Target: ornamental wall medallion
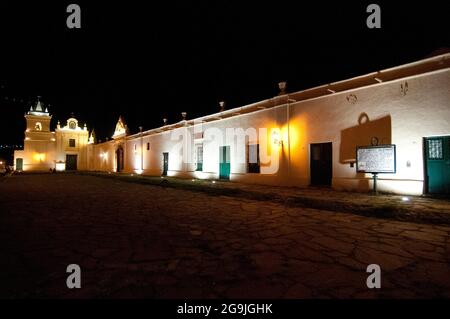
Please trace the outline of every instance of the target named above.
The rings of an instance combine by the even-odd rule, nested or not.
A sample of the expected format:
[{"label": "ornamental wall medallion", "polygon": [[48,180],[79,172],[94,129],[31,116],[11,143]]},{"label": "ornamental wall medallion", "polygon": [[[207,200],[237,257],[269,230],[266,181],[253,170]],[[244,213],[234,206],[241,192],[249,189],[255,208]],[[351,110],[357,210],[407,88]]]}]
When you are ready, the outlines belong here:
[{"label": "ornamental wall medallion", "polygon": [[352,104],[356,104],[357,102],[357,96],[353,94],[349,94],[346,98],[348,102]]}]

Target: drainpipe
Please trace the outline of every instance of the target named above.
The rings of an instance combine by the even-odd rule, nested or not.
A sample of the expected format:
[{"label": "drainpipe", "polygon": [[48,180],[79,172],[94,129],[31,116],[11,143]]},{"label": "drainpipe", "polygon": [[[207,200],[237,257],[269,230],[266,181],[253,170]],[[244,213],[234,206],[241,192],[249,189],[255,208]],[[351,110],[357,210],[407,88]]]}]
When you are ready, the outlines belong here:
[{"label": "drainpipe", "polygon": [[288,176],[290,179],[290,173],[291,159],[290,140],[290,102],[289,95],[287,95],[287,133],[288,151]]},{"label": "drainpipe", "polygon": [[183,129],[182,144],[183,142],[182,149],[182,166],[183,176],[188,170],[188,150],[189,148],[190,151],[190,147],[188,148],[188,143],[192,142],[190,140],[188,141],[187,127],[187,123],[186,119],[187,113],[185,112],[181,112],[183,125]]},{"label": "drainpipe", "polygon": [[280,90],[279,96],[283,96],[286,95],[287,99],[286,107],[287,115],[286,113],[287,125],[287,135],[288,161],[287,167],[288,171],[288,177],[290,177],[291,154],[290,149],[290,103],[289,94],[286,92],[287,82],[283,81],[278,83],[278,86]]},{"label": "drainpipe", "polygon": [[141,126],[138,128],[140,129],[140,133],[141,147],[141,174],[143,171],[143,137],[142,135],[143,131],[143,127]]},{"label": "drainpipe", "polygon": [[288,141],[288,176],[290,177],[291,162],[291,158],[290,139],[290,103],[293,102],[295,103],[297,101],[294,99],[290,99],[288,93],[287,96],[287,123],[288,137],[287,135]]}]

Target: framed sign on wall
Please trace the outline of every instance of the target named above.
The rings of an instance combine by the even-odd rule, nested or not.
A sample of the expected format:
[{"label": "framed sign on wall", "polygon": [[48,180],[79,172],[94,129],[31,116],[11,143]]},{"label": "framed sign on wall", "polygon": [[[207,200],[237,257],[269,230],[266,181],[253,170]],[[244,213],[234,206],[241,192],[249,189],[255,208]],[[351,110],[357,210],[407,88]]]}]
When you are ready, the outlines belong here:
[{"label": "framed sign on wall", "polygon": [[391,144],[387,145],[371,146],[363,146],[357,147],[356,154],[356,162],[357,172],[362,173],[396,173],[396,146]]}]

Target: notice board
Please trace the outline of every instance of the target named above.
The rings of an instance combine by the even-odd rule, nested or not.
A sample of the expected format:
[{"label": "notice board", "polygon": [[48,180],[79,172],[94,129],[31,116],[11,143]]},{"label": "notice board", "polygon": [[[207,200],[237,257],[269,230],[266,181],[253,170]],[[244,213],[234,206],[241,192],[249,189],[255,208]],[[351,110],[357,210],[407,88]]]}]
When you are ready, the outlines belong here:
[{"label": "notice board", "polygon": [[396,150],[395,145],[389,144],[390,145],[368,146],[363,146],[357,147],[356,154],[356,160],[357,172],[366,173],[396,173]]}]

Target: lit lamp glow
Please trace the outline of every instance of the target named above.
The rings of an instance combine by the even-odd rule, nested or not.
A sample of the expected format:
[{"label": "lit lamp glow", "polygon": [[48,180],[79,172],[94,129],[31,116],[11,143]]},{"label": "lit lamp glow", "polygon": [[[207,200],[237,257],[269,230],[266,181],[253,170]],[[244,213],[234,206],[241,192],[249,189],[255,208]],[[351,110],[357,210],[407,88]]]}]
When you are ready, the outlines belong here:
[{"label": "lit lamp glow", "polygon": [[42,162],[45,160],[45,154],[43,153],[35,153],[33,157],[35,161]]},{"label": "lit lamp glow", "polygon": [[139,155],[135,154],[134,157],[134,170],[137,174],[138,171],[141,171],[142,174],[141,164],[141,160]]}]

